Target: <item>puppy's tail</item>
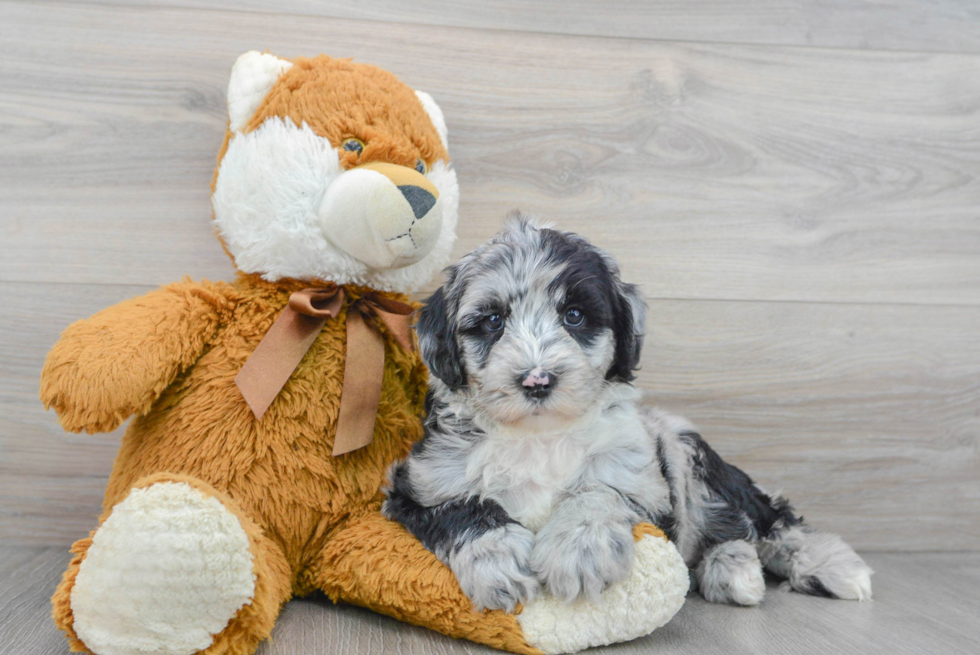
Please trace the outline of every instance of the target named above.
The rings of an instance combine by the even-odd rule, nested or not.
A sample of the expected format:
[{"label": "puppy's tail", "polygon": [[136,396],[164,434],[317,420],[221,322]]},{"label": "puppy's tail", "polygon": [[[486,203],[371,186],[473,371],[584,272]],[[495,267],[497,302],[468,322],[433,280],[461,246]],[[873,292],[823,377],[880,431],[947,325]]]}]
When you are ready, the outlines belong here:
[{"label": "puppy's tail", "polygon": [[774,525],[767,538],[756,543],[760,558],[766,570],[779,577],[785,578],[790,588],[803,593],[834,598],[857,600],[868,600],[872,598],[871,580],[872,570],[856,552],[837,535],[813,531],[801,522],[795,525]]}]

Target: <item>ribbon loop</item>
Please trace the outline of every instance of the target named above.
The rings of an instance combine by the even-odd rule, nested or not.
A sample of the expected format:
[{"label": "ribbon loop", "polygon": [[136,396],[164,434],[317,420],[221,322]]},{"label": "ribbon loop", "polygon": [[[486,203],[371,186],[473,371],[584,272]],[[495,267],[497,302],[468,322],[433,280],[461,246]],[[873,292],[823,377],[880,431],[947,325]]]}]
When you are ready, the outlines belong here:
[{"label": "ribbon loop", "polygon": [[[410,316],[415,309],[410,305],[371,291],[348,305],[346,324],[347,341],[343,384],[333,454],[337,456],[368,445],[373,438],[374,426],[381,393],[385,354],[382,336],[367,316],[375,316],[383,322],[399,344],[409,351],[414,350],[410,326]],[[346,297],[343,287],[333,286],[320,289],[306,289],[292,293],[288,303],[235,378],[236,383],[257,420],[261,419],[316,339],[327,319],[338,316]]]},{"label": "ribbon loop", "polygon": [[345,296],[343,289],[339,287],[320,289],[305,289],[291,294],[288,303],[289,308],[301,314],[308,316],[326,318],[335,317],[342,306]]},{"label": "ribbon loop", "polygon": [[414,311],[414,307],[406,303],[382,296],[376,293],[372,293],[364,295],[360,302],[364,305],[385,324],[396,340],[403,348],[409,351],[414,351],[414,345],[411,334],[410,318]]}]

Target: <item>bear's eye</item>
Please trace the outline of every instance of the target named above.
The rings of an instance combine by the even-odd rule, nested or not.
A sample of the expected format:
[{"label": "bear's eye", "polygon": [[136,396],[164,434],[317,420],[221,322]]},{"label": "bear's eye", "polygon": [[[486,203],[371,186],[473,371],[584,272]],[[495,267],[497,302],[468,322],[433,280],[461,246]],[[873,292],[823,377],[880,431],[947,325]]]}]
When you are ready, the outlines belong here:
[{"label": "bear's eye", "polygon": [[416,171],[424,175],[426,173],[427,169],[426,165],[424,161],[418,158],[415,168]]},{"label": "bear's eye", "polygon": [[569,309],[565,312],[564,319],[564,325],[571,327],[576,327],[581,326],[584,321],[585,317],[584,313],[578,308],[574,307]]},{"label": "bear's eye", "polygon": [[342,144],[342,149],[349,152],[353,152],[360,156],[363,150],[364,146],[363,142],[358,139],[354,138],[346,139]]}]

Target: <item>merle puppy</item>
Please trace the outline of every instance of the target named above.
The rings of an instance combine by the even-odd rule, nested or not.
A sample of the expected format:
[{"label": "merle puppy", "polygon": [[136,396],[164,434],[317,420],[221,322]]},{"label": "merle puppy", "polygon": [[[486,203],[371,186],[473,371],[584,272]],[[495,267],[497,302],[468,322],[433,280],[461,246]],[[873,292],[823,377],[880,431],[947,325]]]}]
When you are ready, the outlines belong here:
[{"label": "merle puppy", "polygon": [[639,393],[631,382],[640,359],[645,307],[634,286],[621,282],[616,261],[581,237],[538,226],[519,216],[496,236],[447,270],[447,280],[422,309],[417,326],[421,353],[431,372],[425,435],[406,460],[392,467],[383,513],[404,525],[453,572],[476,607],[510,610],[534,597],[541,585],[558,598],[592,597],[628,575],[633,559],[632,525],[649,520],[666,531],[691,569],[700,593],[709,601],[748,605],[759,604],[764,592],[763,567],[803,593],[849,599],[871,598],[870,569],[838,536],[810,530],[783,499],[765,494],[745,473],[723,461],[685,420],[638,405]]}]

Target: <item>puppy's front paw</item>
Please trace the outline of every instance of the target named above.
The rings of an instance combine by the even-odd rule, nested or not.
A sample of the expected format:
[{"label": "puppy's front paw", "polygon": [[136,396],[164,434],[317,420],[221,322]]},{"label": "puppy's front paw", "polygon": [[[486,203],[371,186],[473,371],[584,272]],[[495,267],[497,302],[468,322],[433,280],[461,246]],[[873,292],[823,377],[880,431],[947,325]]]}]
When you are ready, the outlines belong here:
[{"label": "puppy's front paw", "polygon": [[539,586],[537,579],[531,573],[529,561],[534,541],[534,534],[516,522],[487,532],[472,540],[464,542],[449,556],[449,566],[456,576],[462,590],[471,600],[476,610],[486,609],[501,609],[508,612],[514,611],[518,603],[527,603],[535,597]]},{"label": "puppy's front paw", "polygon": [[594,601],[605,588],[626,578],[630,572],[634,556],[634,542],[631,525],[623,523],[595,523],[564,526],[548,524],[538,533],[531,559],[531,569],[552,595],[568,602],[583,594]]}]

